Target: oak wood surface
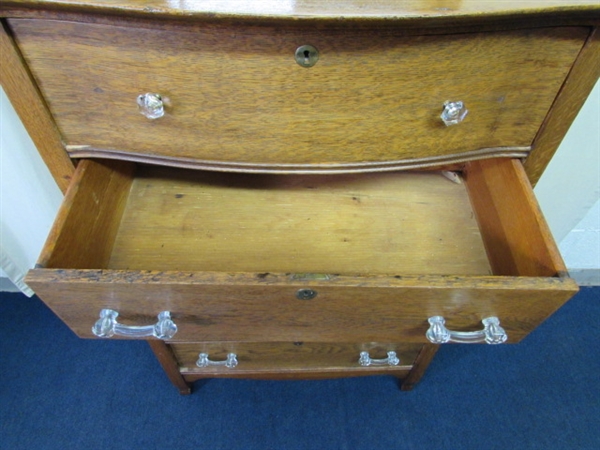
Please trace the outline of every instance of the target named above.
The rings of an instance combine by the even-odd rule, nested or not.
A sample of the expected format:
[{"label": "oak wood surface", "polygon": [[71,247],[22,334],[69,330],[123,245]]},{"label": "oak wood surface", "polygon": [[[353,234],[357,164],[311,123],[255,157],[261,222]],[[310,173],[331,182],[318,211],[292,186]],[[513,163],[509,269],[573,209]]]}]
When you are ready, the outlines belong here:
[{"label": "oak wood surface", "polygon": [[[314,0],[298,0],[292,4],[252,1],[252,2],[174,2],[136,0],[51,1],[3,0],[0,16],[44,17],[121,24],[126,30],[98,31],[92,37],[92,46],[75,41],[80,38],[67,32],[57,35],[31,22],[29,32],[37,40],[43,89],[57,82],[74,128],[85,125],[96,139],[109,132],[104,143],[78,140],[80,130],[66,137],[72,156],[104,156],[136,160],[139,147],[159,164],[172,163],[176,157],[180,165],[200,160],[199,166],[219,170],[249,170],[238,162],[263,163],[277,147],[263,149],[265,129],[282,128],[286,137],[294,137],[292,148],[274,155],[265,165],[325,163],[331,167],[342,161],[420,164],[419,157],[431,158],[432,143],[444,142],[443,150],[432,150],[438,164],[465,161],[452,155],[466,151],[517,147],[527,152],[535,135],[533,152],[525,163],[534,184],[598,76],[598,40],[592,37],[580,53],[566,83],[561,84],[587,32],[583,29],[555,33],[542,30],[481,35],[475,40],[484,47],[460,46],[461,35],[450,38],[400,38],[408,29],[427,29],[431,34],[484,29],[598,24],[600,4],[590,1],[528,1],[480,2],[475,0],[409,0],[404,2],[381,0],[358,5],[356,1],[318,2]],[[495,274],[532,275],[536,277],[486,276],[333,276],[329,280],[294,279],[288,273],[163,272],[159,262],[138,270],[106,270],[116,229],[133,231],[138,226],[119,221],[134,166],[126,164],[110,174],[92,168],[98,177],[92,182],[109,190],[97,198],[84,200],[80,193],[68,199],[41,262],[57,269],[36,269],[27,278],[44,299],[78,334],[88,337],[100,307],[113,307],[121,312],[120,320],[128,324],[153,323],[155,313],[169,308],[181,329],[175,340],[245,341],[237,344],[259,358],[274,353],[299,352],[325,362],[332,354],[336,360],[357,344],[335,344],[346,339],[348,342],[405,341],[415,343],[409,361],[421,345],[428,315],[443,314],[452,329],[471,330],[480,328],[479,320],[488,315],[499,315],[512,343],[519,340],[576,291],[575,283],[563,277],[564,267],[542,219],[539,217],[524,177],[517,169],[516,188],[474,195],[474,204],[489,201],[492,205],[475,205],[476,212],[499,218],[500,224],[481,223],[488,248],[496,249],[490,257]],[[130,105],[127,101],[109,96],[111,88],[96,81],[107,79],[104,70],[135,81],[133,89],[119,87],[116,91],[137,95],[138,86],[148,90],[166,85],[139,69],[149,64],[164,80],[173,73],[180,77],[179,63],[191,61],[164,50],[181,47],[189,56],[198,42],[188,37],[198,30],[192,27],[168,40],[167,28],[152,22],[156,17],[206,23],[213,20],[217,27],[208,27],[203,41],[235,58],[222,66],[213,63],[212,97],[206,103],[214,114],[208,124],[201,116],[202,131],[208,133],[198,136],[198,115],[172,102],[167,108],[169,122],[163,127],[145,123],[139,129],[131,111],[117,115],[112,123],[101,114],[114,114],[113,106]],[[488,54],[484,67],[453,68],[455,60],[428,50],[424,52],[442,62],[439,69],[424,65],[419,55],[411,56],[414,67],[420,64],[430,72],[450,70],[454,95],[467,92],[468,105],[475,106],[461,131],[432,130],[430,121],[419,127],[419,119],[405,116],[406,96],[395,96],[377,82],[388,82],[377,70],[360,81],[362,84],[348,84],[366,54],[373,53],[368,28],[386,23],[391,27],[380,32],[391,55],[375,45],[379,57],[403,60],[405,44],[422,49],[433,43],[443,55],[458,54],[459,60],[478,62],[479,51]],[[268,78],[260,75],[246,84],[247,79],[223,76],[223,73],[242,72],[248,66],[256,73],[264,53],[251,53],[258,42],[264,52],[264,36],[274,31],[266,27],[261,30],[243,25],[242,46],[225,24],[315,24],[313,32],[291,31],[279,41],[280,48],[266,50],[280,59],[299,36],[317,39],[326,34],[324,58],[316,67],[331,70],[304,72],[296,79],[287,73],[278,79],[293,82],[294,107],[321,120],[317,127],[313,123],[306,134],[305,122],[287,119],[283,123],[278,97],[269,96],[268,88],[256,91],[268,100],[261,106],[246,100],[246,107],[275,106],[265,126],[248,120],[243,100],[216,110],[214,100],[228,87],[254,92],[256,83]],[[10,37],[1,33],[3,62],[10,51],[10,68],[2,72],[2,85],[10,77],[15,93],[24,87],[30,93],[19,100],[18,111],[30,117],[23,119],[30,133],[38,127],[49,139],[37,138],[46,149],[40,151],[63,190],[72,171],[62,140]],[[367,372],[346,367],[313,367],[300,364],[238,373],[243,377],[281,378],[363,375]],[[171,380],[185,393],[189,382],[207,376],[192,368],[181,375],[171,350],[164,342],[151,341],[152,347]],[[370,147],[363,142],[357,117],[339,114],[339,110],[358,103],[366,89],[371,97],[361,103],[361,114],[384,107],[386,117],[377,116],[369,126],[376,131]],[[406,379],[403,388],[410,388],[420,376],[438,347],[425,343],[412,368],[380,369],[368,373],[391,373]],[[343,76],[332,79],[342,94],[330,110],[317,110],[305,100],[324,94],[318,90],[332,73]],[[212,57],[186,65],[195,76],[183,75],[182,92],[167,92],[170,102],[189,93],[189,85],[197,83],[198,66],[203,68]],[[157,138],[157,148],[173,143],[182,156],[157,154],[136,139],[136,131]],[[67,48],[67,65],[46,73],[62,56],[44,54],[39,48]],[[419,71],[411,88],[417,94],[436,92]],[[417,139],[391,142],[386,133],[417,129]],[[484,70],[500,70],[496,85],[472,78]],[[319,292],[310,302],[295,299],[295,291],[309,286]],[[164,44],[155,54],[137,52],[131,43]],[[506,165],[482,163],[477,171],[504,173]],[[410,149],[406,142],[413,140],[418,144],[420,134],[433,134],[435,139]],[[243,135],[249,147],[235,145],[227,133]],[[129,23],[151,31],[129,33],[126,17],[138,17]],[[221,118],[238,117],[235,127],[224,131]],[[215,349],[214,344],[176,344],[190,354],[192,346]],[[421,111],[433,111],[433,103],[407,102]],[[507,215],[515,214],[517,223],[526,223],[520,237]],[[343,33],[351,27],[363,30],[354,41]],[[323,32],[331,24],[343,25],[336,34]],[[95,64],[109,55],[100,48],[103,46],[113,53],[99,69]],[[516,195],[516,207],[497,195]],[[288,350],[281,341],[306,341]],[[116,140],[119,134],[132,138],[135,146]],[[340,61],[346,59],[356,67],[341,71]],[[391,106],[379,102],[378,94],[397,102]],[[199,87],[192,96],[197,101],[206,92]],[[563,85],[548,116],[546,113],[559,87]],[[187,266],[192,251],[179,253]],[[126,49],[113,42],[127,36]],[[81,78],[79,91],[66,90]],[[323,143],[323,135],[333,135],[338,140]],[[391,87],[398,91],[406,85],[405,79]],[[523,85],[509,88],[524,74]],[[494,110],[489,99],[502,99]],[[25,107],[32,97],[37,110]],[[221,353],[234,344],[217,345]],[[507,152],[503,156],[523,157],[527,155]],[[371,58],[369,64],[381,65],[381,59]],[[330,48],[337,51],[338,59],[330,58]],[[92,233],[79,230],[74,224],[81,219],[81,227]],[[154,66],[158,54],[167,58]],[[89,182],[79,179],[72,189]],[[119,72],[126,58],[128,70]],[[195,230],[201,229],[199,220],[194,220]],[[274,143],[281,135],[268,135]],[[308,147],[318,149],[306,157]],[[479,144],[478,132],[487,144]],[[500,245],[493,242],[497,230]],[[492,178],[486,174],[482,187]],[[515,169],[507,177],[514,181]],[[95,165],[86,162],[81,170]]]},{"label": "oak wood surface", "polygon": [[[388,351],[395,351],[401,363],[397,366],[382,367],[391,370],[405,370],[411,367],[421,348],[421,344],[373,343],[325,343],[303,342],[271,342],[219,343],[206,342],[202,343],[190,343],[174,344],[170,346],[180,366],[180,371],[186,374],[195,373],[209,376],[235,374],[251,372],[267,372],[280,369],[285,370],[319,369],[328,370],[346,369],[361,370],[366,374],[373,370],[382,369],[381,365],[364,367],[359,364],[360,351],[368,351],[371,358],[385,359]],[[208,354],[211,361],[224,361],[229,353],[235,353],[239,364],[233,370],[222,366],[197,367],[196,363],[200,352]]]},{"label": "oak wood surface", "polygon": [[92,268],[106,267],[110,258],[113,245],[133,177],[134,164],[118,161],[99,162],[92,160],[85,160],[78,165],[72,182],[63,201],[38,261],[37,267]]},{"label": "oak wood surface", "polygon": [[378,0],[360,3],[356,0],[340,0],[323,2],[318,0],[301,0],[276,2],[260,0],[252,0],[243,2],[191,0],[180,2],[164,0],[5,0],[1,3],[4,8],[41,9],[64,11],[76,11],[101,14],[119,14],[156,17],[179,17],[192,19],[205,18],[229,18],[239,20],[245,18],[307,19],[312,21],[329,19],[350,21],[354,19],[392,19],[410,21],[456,22],[461,19],[468,21],[480,21],[484,18],[496,18],[527,16],[545,14],[568,15],[597,15],[600,11],[598,3],[592,0],[505,0],[498,2],[475,0],[405,0],[400,2],[393,0]]},{"label": "oak wood surface", "polygon": [[493,158],[525,158],[529,155],[530,147],[503,147],[484,149],[456,154],[419,158],[413,158],[394,161],[376,162],[365,161],[361,162],[330,164],[326,163],[298,165],[294,164],[229,162],[196,160],[192,158],[172,157],[165,157],[141,153],[102,149],[85,146],[72,145],[67,147],[68,154],[74,158],[91,158],[112,159],[187,169],[214,171],[233,173],[255,173],[264,174],[295,175],[299,174],[308,175],[352,174],[386,172],[405,170],[438,170],[456,167],[460,168],[467,162],[475,160]]},{"label": "oak wood surface", "polygon": [[[427,318],[434,315],[445,316],[448,328],[466,331],[481,329],[480,321],[487,316],[498,316],[509,337],[509,342],[518,342],[558,308],[578,290],[576,285],[571,279],[526,277],[451,277],[433,276],[379,277],[336,277],[321,281],[298,281],[285,274],[246,274],[94,270],[36,269],[29,272],[27,282],[79,337],[92,337],[91,328],[102,308],[110,308],[119,311],[119,321],[128,325],[146,325],[155,323],[157,314],[167,309],[180,328],[171,342],[223,341],[385,342],[426,343]],[[317,291],[317,296],[311,300],[298,300],[297,291],[307,288]]]},{"label": "oak wood surface", "polygon": [[[498,315],[512,342],[518,341],[578,290],[573,280],[547,277],[561,275],[564,270],[533,201],[533,195],[519,161],[495,160],[471,165],[466,176],[477,216],[489,214],[492,223],[481,222],[481,232],[488,240],[497,220],[504,228],[488,251],[498,252],[497,261],[510,256],[516,263],[510,267],[494,266],[496,276],[466,276],[458,269],[471,250],[451,245],[458,240],[480,239],[479,230],[463,226],[471,220],[463,185],[453,183],[434,173],[408,173],[318,178],[188,173],[166,168],[141,168],[130,192],[110,263],[104,256],[96,260],[98,270],[71,270],[74,258],[54,259],[53,270],[33,270],[26,280],[78,335],[87,338],[101,308],[116,309],[125,324],[153,323],[158,312],[169,310],[181,328],[173,341],[354,341],[423,342],[428,316],[444,315],[450,328],[475,330],[483,317]],[[94,216],[88,208],[98,179],[109,180],[110,167],[87,160],[91,189],[83,181],[76,183],[66,202],[67,217],[91,217],[99,223],[112,215],[101,202],[99,215]],[[365,254],[353,255],[351,246],[337,250],[337,256],[327,259],[335,245],[344,245],[344,239],[352,240]],[[454,228],[449,248],[438,238],[458,215],[460,224]],[[295,295],[302,288],[313,288],[318,294],[313,300],[299,300]],[[80,245],[77,235],[53,249],[59,255],[65,246],[76,250]],[[57,222],[57,235],[71,236],[65,223]],[[360,241],[370,228],[377,228],[372,238],[384,241]],[[392,255],[384,266],[369,254]],[[471,260],[466,266],[475,275],[483,268]],[[260,251],[279,235],[277,245],[261,255]],[[290,274],[270,273],[276,267],[288,267]],[[302,252],[305,245],[310,250],[292,263],[294,252]],[[364,208],[369,211],[360,221],[353,214]],[[403,229],[403,222],[412,216],[420,218]],[[316,227],[307,229],[304,223],[315,217]],[[355,233],[347,231],[354,219],[359,225]],[[397,236],[409,237],[394,250]],[[528,262],[540,254],[543,264]],[[462,211],[456,208],[455,199],[462,198]],[[89,258],[82,258],[81,265],[89,267]],[[90,236],[78,237],[85,246]],[[372,276],[380,270],[389,276]],[[419,263],[421,273],[411,271]],[[440,270],[446,262],[451,271]],[[394,217],[394,205],[401,215]],[[225,238],[216,239],[224,229]],[[287,208],[292,214],[280,215]]]},{"label": "oak wood surface", "polygon": [[529,178],[534,186],[537,183],[547,165],[558,148],[569,128],[600,76],[600,31],[596,27],[591,34],[574,64],[568,77],[560,91],[549,113],[533,143],[533,150],[525,162],[525,166]]},{"label": "oak wood surface", "polygon": [[[58,130],[39,91],[12,38],[6,31],[4,22],[0,20],[0,55],[2,59],[0,63],[0,83],[5,91],[24,126],[57,184],[63,193],[67,190],[73,173],[74,167],[66,152]],[[18,149],[5,149],[5,151],[18,151]]]},{"label": "oak wood surface", "polygon": [[405,378],[411,371],[407,366],[399,366],[395,368],[385,367],[376,368],[366,371],[361,368],[356,369],[352,368],[299,368],[290,369],[280,368],[269,370],[265,370],[254,372],[221,372],[217,375],[197,373],[198,372],[185,373],[181,376],[189,383],[206,378],[237,378],[267,380],[314,380],[355,377],[383,375],[393,376],[401,380]]},{"label": "oak wood surface", "polygon": [[551,276],[566,276],[567,271],[550,231],[545,221],[520,161],[503,159],[488,160],[472,162],[467,165],[465,178],[466,184],[480,228],[494,275]]},{"label": "oak wood surface", "polygon": [[[36,20],[10,20],[20,46],[35,75],[69,147],[88,154],[96,150],[147,155],[161,162],[170,158],[200,162],[290,165],[297,169],[316,164],[371,163],[441,157],[492,148],[529,147],[588,33],[588,28],[566,28],[439,36],[398,36],[391,30],[362,30],[333,30],[243,26],[181,27],[177,31]],[[157,92],[167,98],[166,116],[152,122],[138,113],[135,99],[143,92]],[[462,124],[446,128],[439,118],[444,101],[461,99],[471,111]],[[309,70],[294,62],[294,50],[306,42],[318,47],[321,60]]]},{"label": "oak wood surface", "polygon": [[450,181],[437,172],[320,176],[243,175],[186,171],[149,166],[138,170],[118,231],[109,265],[98,268],[137,270],[172,270],[195,271],[316,273],[321,274],[486,275],[491,273],[477,223],[472,212],[465,186]]},{"label": "oak wood surface", "polygon": [[422,346],[413,364],[413,366],[410,372],[403,380],[401,384],[401,390],[406,391],[412,390],[420,381],[433,359],[439,348],[439,345],[427,344]]}]

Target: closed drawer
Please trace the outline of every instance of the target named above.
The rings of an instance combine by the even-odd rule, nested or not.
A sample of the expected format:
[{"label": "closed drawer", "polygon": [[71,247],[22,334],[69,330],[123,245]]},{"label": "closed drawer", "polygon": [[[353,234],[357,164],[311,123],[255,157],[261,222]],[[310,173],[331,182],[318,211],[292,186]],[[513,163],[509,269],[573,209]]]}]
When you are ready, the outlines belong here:
[{"label": "closed drawer", "polygon": [[81,161],[37,267],[26,279],[42,299],[81,337],[94,337],[91,329],[102,309],[117,310],[122,325],[151,325],[161,311],[169,311],[178,328],[171,342],[388,342],[425,343],[429,316],[444,316],[448,328],[464,331],[480,329],[482,318],[498,316],[511,342],[519,341],[578,290],[569,278],[538,207],[519,160],[499,159],[469,163],[463,170],[463,183],[453,183],[436,172],[410,172],[336,176],[235,175],[136,165],[130,162]]},{"label": "closed drawer", "polygon": [[[589,31],[585,28],[563,28],[420,36],[406,36],[401,29],[327,29],[238,25],[177,25],[157,24],[150,28],[42,20],[15,19],[9,21],[21,50],[44,95],[72,156],[123,158],[174,165],[208,167],[232,170],[290,171],[374,169],[445,163],[486,155],[525,156]],[[139,113],[136,98],[145,93],[159,93],[164,101],[165,116],[151,121]],[[440,117],[445,101],[463,101],[469,112],[461,124],[445,127]],[[295,60],[295,50],[306,43],[316,47],[321,57],[312,68],[301,67]]]},{"label": "closed drawer", "polygon": [[[317,373],[326,371],[330,374],[346,375],[349,371],[356,375],[377,374],[410,370],[422,346],[417,344],[371,343],[357,344],[337,343],[283,342],[233,342],[229,343],[190,343],[174,344],[170,346],[178,362],[182,374],[190,375],[223,376],[232,377],[253,375],[257,376],[277,373],[278,378],[287,373],[291,376],[300,370],[305,377],[313,370]],[[360,364],[361,352],[367,352],[370,365]],[[393,352],[398,361],[389,360],[388,352]],[[200,360],[199,354],[207,355],[207,359]],[[235,361],[225,366],[229,354],[229,361]]]}]

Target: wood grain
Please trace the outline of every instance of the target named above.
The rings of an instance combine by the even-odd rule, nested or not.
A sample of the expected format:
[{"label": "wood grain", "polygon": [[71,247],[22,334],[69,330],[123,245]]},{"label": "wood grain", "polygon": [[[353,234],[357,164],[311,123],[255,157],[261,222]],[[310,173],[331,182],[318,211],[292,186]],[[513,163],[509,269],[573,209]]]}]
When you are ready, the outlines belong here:
[{"label": "wood grain", "polygon": [[[247,26],[179,27],[177,31],[36,20],[10,20],[10,24],[69,146],[96,148],[163,158],[194,159],[200,161],[295,165],[298,169],[315,164],[371,163],[452,155],[489,148],[529,146],[589,32],[586,27],[434,36],[400,36],[392,30],[332,30]],[[143,92],[157,92],[169,99],[165,117],[152,122],[139,114],[135,100]],[[439,118],[445,100],[464,100],[470,112],[463,124],[446,128]],[[294,62],[294,49],[307,42],[317,46],[322,56],[316,66],[307,70]]]},{"label": "wood grain", "polygon": [[68,154],[74,158],[91,158],[114,159],[178,168],[236,173],[254,173],[287,175],[302,174],[351,174],[385,172],[405,170],[431,170],[443,168],[461,167],[466,162],[475,160],[499,157],[508,158],[527,158],[531,147],[504,147],[484,149],[456,154],[380,162],[329,163],[307,164],[302,165],[273,163],[268,164],[236,162],[206,161],[191,158],[171,157],[165,157],[149,154],[102,149],[85,146],[72,145],[67,147]]},{"label": "wood grain", "polygon": [[466,169],[466,185],[477,217],[492,269],[495,275],[546,276],[565,276],[567,272],[559,252],[541,212],[520,161],[501,159],[470,162]]},{"label": "wood grain", "polygon": [[[129,325],[145,325],[155,323],[158,312],[169,310],[179,329],[171,342],[219,341],[284,342],[389,342],[426,343],[427,318],[436,315],[445,316],[447,328],[466,331],[481,329],[481,319],[490,316],[498,316],[509,337],[509,342],[518,342],[573,295],[578,289],[571,279],[526,277],[451,277],[431,276],[383,277],[337,277],[321,281],[307,281],[295,280],[284,274],[247,274],[94,270],[36,269],[29,272],[26,281],[79,337],[92,337],[91,328],[102,308],[118,310],[120,322]],[[313,300],[299,300],[296,296],[298,290],[307,288],[317,291],[318,295]]]},{"label": "wood grain", "polygon": [[[219,343],[206,342],[202,343],[190,343],[174,344],[170,346],[180,366],[181,374],[202,374],[208,377],[235,375],[276,371],[322,370],[341,370],[345,369],[358,370],[366,376],[375,369],[379,375],[383,368],[385,372],[404,371],[411,368],[422,346],[418,344],[378,343],[325,343],[303,342],[237,342]],[[395,351],[400,361],[399,366],[375,366],[363,367],[358,363],[361,350],[369,352],[371,358],[387,358],[387,351]],[[196,363],[200,352],[207,353],[211,361],[221,361],[226,359],[228,353],[235,353],[239,364],[233,370],[222,366],[197,367]]]},{"label": "wood grain", "polygon": [[68,190],[38,261],[37,267],[86,268],[106,267],[108,263],[133,176],[134,164],[118,161],[102,162],[87,160],[78,165],[73,181]]},{"label": "wood grain", "polygon": [[488,275],[490,270],[485,251],[464,185],[452,183],[437,172],[372,174],[368,175],[301,176],[253,175],[211,173],[155,167],[139,168],[125,209],[108,267],[113,269],[247,272],[278,272],[334,274],[389,274]]},{"label": "wood grain", "polygon": [[429,365],[432,361],[439,348],[439,345],[427,344],[422,346],[413,364],[413,366],[410,372],[403,380],[401,384],[401,390],[406,391],[412,390],[418,382],[419,383]]},{"label": "wood grain", "polygon": [[[0,83],[5,91],[24,126],[61,191],[66,192],[75,168],[66,152],[57,128],[21,56],[11,37],[6,31],[4,22],[0,22],[0,53],[2,60],[0,67]],[[14,151],[17,149],[7,149],[7,151]]]},{"label": "wood grain", "polygon": [[278,2],[259,0],[252,0],[240,2],[190,0],[183,2],[175,2],[166,0],[3,0],[1,7],[38,10],[86,12],[93,14],[118,14],[157,18],[166,17],[177,17],[188,20],[209,19],[259,19],[327,20],[347,21],[384,19],[389,20],[402,20],[410,24],[412,21],[442,23],[462,21],[481,21],[486,18],[501,19],[548,14],[583,17],[597,16],[600,9],[597,2],[590,0],[525,0],[505,0],[498,2],[475,0],[404,0],[400,2],[393,0],[379,0],[364,2],[353,0],[340,0],[324,2],[319,0],[296,0],[292,2]]},{"label": "wood grain", "polygon": [[525,161],[525,167],[530,181],[535,185],[558,148],[568,130],[600,76],[600,32],[596,27],[590,35],[580,54],[575,62],[571,71],[533,143],[533,151]]}]

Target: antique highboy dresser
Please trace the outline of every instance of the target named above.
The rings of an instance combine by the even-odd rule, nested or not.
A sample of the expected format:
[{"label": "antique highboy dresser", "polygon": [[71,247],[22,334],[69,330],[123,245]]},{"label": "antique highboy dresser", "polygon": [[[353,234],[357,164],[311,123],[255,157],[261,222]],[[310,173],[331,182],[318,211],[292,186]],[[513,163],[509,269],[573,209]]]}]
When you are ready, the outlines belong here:
[{"label": "antique highboy dresser", "polygon": [[312,378],[390,374],[402,379],[402,389],[410,389],[419,380],[440,344],[448,342],[494,344],[519,342],[576,292],[530,187],[536,183],[600,73],[600,5],[593,1],[356,0],[206,1],[137,0],[1,1],[1,83],[65,197],[42,254],[26,281],[80,338],[146,339],[178,391],[189,394],[194,380],[211,377]]}]

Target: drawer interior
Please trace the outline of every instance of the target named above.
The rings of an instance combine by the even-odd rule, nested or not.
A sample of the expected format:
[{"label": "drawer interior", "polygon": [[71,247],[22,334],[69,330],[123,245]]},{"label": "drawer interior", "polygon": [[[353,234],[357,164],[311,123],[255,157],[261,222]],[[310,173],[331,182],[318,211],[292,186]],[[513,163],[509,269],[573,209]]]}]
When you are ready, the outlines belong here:
[{"label": "drawer interior", "polygon": [[461,184],[453,183],[437,172],[396,172],[373,174],[320,176],[235,175],[144,166],[125,161],[81,160],[37,266],[27,277],[28,284],[80,337],[92,337],[91,327],[105,308],[119,312],[118,322],[126,325],[153,324],[162,311],[169,311],[179,330],[171,342],[386,342],[425,343],[429,316],[446,316],[449,329],[468,331],[480,329],[483,317],[498,316],[511,342],[518,342],[576,292],[540,212],[519,160],[495,159],[467,163],[461,170]]},{"label": "drawer interior", "polygon": [[465,169],[461,183],[451,182],[438,171],[376,173],[355,175],[298,175],[290,176],[193,171],[115,161],[82,161],[74,184],[40,261],[44,268],[240,272],[335,275],[480,275],[555,276],[565,270],[541,216],[518,161],[498,159],[471,163]]},{"label": "drawer interior", "polygon": [[138,167],[107,267],[113,269],[145,270],[268,272],[365,275],[370,274],[489,274],[490,269],[476,221],[473,215],[464,185],[454,184],[438,173],[398,173],[316,176],[246,175],[212,172],[180,171],[157,167]]}]

